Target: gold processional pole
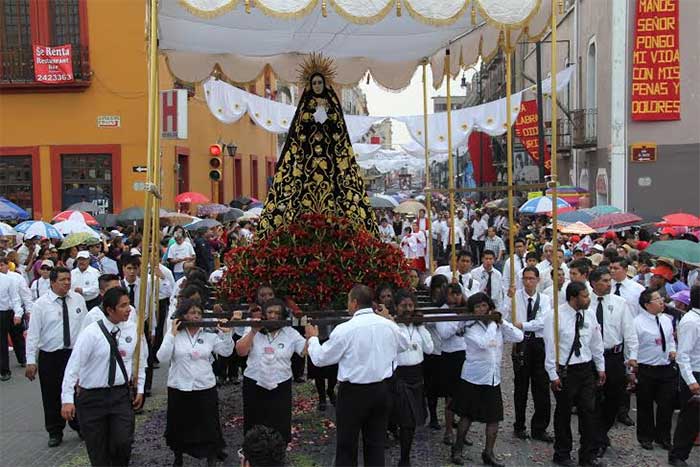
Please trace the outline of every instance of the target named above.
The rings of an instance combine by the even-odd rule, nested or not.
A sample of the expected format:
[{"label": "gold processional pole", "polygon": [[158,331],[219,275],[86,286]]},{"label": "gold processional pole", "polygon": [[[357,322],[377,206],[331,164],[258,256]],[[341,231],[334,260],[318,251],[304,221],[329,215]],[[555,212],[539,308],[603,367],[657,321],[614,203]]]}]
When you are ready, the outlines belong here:
[{"label": "gold processional pole", "polygon": [[[149,269],[151,288],[151,296],[149,302],[149,313],[151,337],[153,339],[154,333],[160,320],[159,293],[160,283],[158,273],[159,273],[160,251],[160,220],[159,216],[161,201],[159,197],[154,197],[153,202],[152,233],[152,244],[149,253]],[[158,143],[156,149],[156,162],[154,172],[154,184],[161,193],[161,186],[162,181],[161,172],[161,153],[158,135],[159,131],[159,124],[153,127],[154,134],[153,136]],[[158,349],[150,349],[154,351]]]},{"label": "gold processional pole", "polygon": [[[506,27],[505,31],[506,79],[506,114],[507,136],[507,173],[508,195],[509,235],[509,249],[510,289],[514,290],[515,284],[514,237],[515,233],[513,193],[513,168],[512,133],[512,106],[511,102],[512,82],[512,48],[510,42],[510,29]],[[511,299],[511,322],[516,322],[516,298],[514,293]]]},{"label": "gold processional pole", "polygon": [[[447,113],[447,128],[448,150],[448,181],[449,195],[450,231],[454,231],[455,207],[455,186],[452,147],[451,112],[451,94],[450,55],[450,49],[446,49],[445,68],[445,73],[447,81],[446,97]],[[451,259],[450,264],[453,280],[457,278],[456,255],[456,235],[451,234]]]},{"label": "gold processional pole", "polygon": [[[157,0],[150,0],[148,28],[148,132],[147,155],[147,185],[145,193],[143,247],[147,252],[152,240],[152,218],[155,197],[152,192],[154,185],[155,174],[158,170],[158,135],[157,131],[158,125],[158,73],[157,18]],[[134,386],[138,387],[138,380],[141,346],[143,340],[145,311],[147,306],[147,299],[146,295],[147,289],[148,267],[142,264],[140,272],[139,303],[137,325],[137,337],[135,346],[132,377],[134,382]],[[150,254],[144,254],[142,258],[149,258]]]},{"label": "gold processional pole", "polygon": [[553,319],[557,366],[559,362],[559,334],[558,330],[559,320],[558,307],[559,297],[558,270],[559,266],[558,253],[558,237],[557,210],[558,192],[557,188],[558,184],[557,161],[557,92],[556,88],[557,58],[557,6],[558,2],[552,1],[551,22],[551,93],[550,91],[551,100],[551,185],[553,237],[552,242],[553,251],[552,255],[553,279],[553,298],[554,320]]},{"label": "gold processional pole", "polygon": [[425,188],[427,215],[428,217],[426,222],[428,233],[427,244],[428,270],[431,277],[434,271],[433,264],[432,226],[431,191],[429,156],[428,123],[428,107],[427,84],[427,74],[426,70],[427,64],[425,59],[422,66],[423,97],[424,119],[424,141],[425,163]]}]

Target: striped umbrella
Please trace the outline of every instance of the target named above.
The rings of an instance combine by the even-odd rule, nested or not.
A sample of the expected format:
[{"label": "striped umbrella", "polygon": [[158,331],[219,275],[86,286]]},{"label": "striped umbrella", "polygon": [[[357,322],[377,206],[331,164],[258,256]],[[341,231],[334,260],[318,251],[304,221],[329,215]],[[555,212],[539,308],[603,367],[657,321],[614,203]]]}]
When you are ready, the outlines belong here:
[{"label": "striped umbrella", "polygon": [[14,228],[7,224],[3,222],[0,222],[0,236],[16,236],[18,233]]},{"label": "striped umbrella", "polygon": [[[535,198],[533,198],[527,201],[519,208],[519,212],[527,214],[544,214],[552,211],[552,198],[548,196],[542,196]],[[569,203],[563,199],[558,197],[556,202],[557,208],[571,207]]]},{"label": "striped umbrella", "polygon": [[5,198],[0,196],[0,219],[5,220],[26,220],[30,218],[29,214],[23,209],[12,202]]},{"label": "striped umbrella", "polygon": [[80,222],[84,224],[98,226],[99,224],[95,218],[90,214],[86,212],[74,210],[67,210],[59,213],[53,217],[52,222],[56,223],[64,221],[71,221]]},{"label": "striped umbrella", "polygon": [[42,221],[35,221],[26,221],[19,224],[15,227],[16,231],[23,234],[25,238],[40,237],[54,239],[63,239],[63,235],[52,225]]},{"label": "striped umbrella", "polygon": [[54,226],[59,232],[65,236],[75,233],[82,232],[89,234],[95,238],[100,239],[99,234],[88,225],[80,221],[70,220],[66,220],[54,224]]}]

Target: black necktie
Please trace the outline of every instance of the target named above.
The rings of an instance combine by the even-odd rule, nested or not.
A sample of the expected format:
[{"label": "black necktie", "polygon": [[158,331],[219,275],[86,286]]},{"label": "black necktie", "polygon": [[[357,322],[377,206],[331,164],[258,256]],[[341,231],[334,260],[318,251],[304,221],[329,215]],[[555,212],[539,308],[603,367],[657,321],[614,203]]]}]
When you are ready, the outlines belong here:
[{"label": "black necktie", "polygon": [[581,353],[580,349],[581,349],[580,333],[579,330],[583,323],[583,314],[576,312],[575,328],[575,332],[572,347],[574,351],[575,356],[579,357]]},{"label": "black necktie", "polygon": [[596,311],[596,317],[599,324],[601,328],[601,336],[604,337],[604,310],[603,305],[604,297],[598,297],[598,303]]},{"label": "black necktie", "polygon": [[617,283],[616,285],[615,283],[615,290],[614,294],[618,296],[621,296],[620,287],[621,289],[621,283]]},{"label": "black necktie", "polygon": [[461,274],[459,274],[459,283],[462,285],[464,285],[463,280],[463,275]]},{"label": "black necktie", "polygon": [[657,325],[659,329],[661,340],[662,348],[663,352],[666,352],[666,340],[662,325],[661,324],[658,315],[655,317]]},{"label": "black necktie", "polygon": [[492,292],[492,275],[493,271],[487,271],[488,277],[485,289],[486,294],[491,298]]},{"label": "black necktie", "polygon": [[525,267],[524,264],[523,258],[520,256],[518,256],[518,258],[520,262],[521,269]]},{"label": "black necktie", "polygon": [[135,306],[135,291],[134,293],[135,284],[128,284],[129,291],[128,294],[131,306]]},{"label": "black necktie", "polygon": [[535,319],[535,313],[533,309],[533,300],[530,296],[528,299],[527,314],[527,320],[530,321]]},{"label": "black necktie", "polygon": [[71,346],[70,323],[69,318],[68,306],[66,301],[67,297],[58,297],[62,302],[62,313],[63,335],[63,344],[64,348],[69,349]]},{"label": "black necktie", "polygon": [[[114,385],[116,372],[116,356],[114,352],[110,352],[109,370],[108,377],[108,384],[111,388]],[[111,332],[112,337],[117,344],[117,337],[119,330],[116,326]]]}]

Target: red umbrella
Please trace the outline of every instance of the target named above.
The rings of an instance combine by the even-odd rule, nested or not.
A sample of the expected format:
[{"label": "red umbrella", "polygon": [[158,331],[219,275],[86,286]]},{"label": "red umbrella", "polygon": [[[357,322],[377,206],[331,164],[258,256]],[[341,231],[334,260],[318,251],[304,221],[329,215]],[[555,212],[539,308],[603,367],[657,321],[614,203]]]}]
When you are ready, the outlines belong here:
[{"label": "red umbrella", "polygon": [[80,222],[84,223],[88,225],[99,225],[98,221],[90,214],[86,212],[74,210],[68,210],[58,213],[52,220],[54,223],[68,220]]},{"label": "red umbrella", "polygon": [[642,218],[634,214],[621,212],[604,215],[594,219],[587,223],[592,228],[599,229],[618,226],[638,222],[642,220]]},{"label": "red umbrella", "polygon": [[670,214],[662,217],[664,221],[663,224],[665,226],[675,226],[696,227],[700,227],[700,217],[695,216],[691,214],[683,213],[676,213],[674,214]]},{"label": "red umbrella", "polygon": [[175,202],[180,203],[190,203],[201,204],[210,202],[209,198],[202,194],[197,192],[185,192],[180,194],[175,198]]}]

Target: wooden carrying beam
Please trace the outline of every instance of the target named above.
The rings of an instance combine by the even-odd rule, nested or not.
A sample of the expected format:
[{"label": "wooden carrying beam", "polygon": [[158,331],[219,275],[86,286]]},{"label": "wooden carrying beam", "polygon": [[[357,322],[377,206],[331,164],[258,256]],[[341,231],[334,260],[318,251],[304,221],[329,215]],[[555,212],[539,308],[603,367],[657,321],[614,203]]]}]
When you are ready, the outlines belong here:
[{"label": "wooden carrying beam", "polygon": [[[347,310],[316,310],[312,311],[305,311],[299,316],[293,316],[296,318],[300,318],[305,317],[309,318],[320,317],[345,316],[349,316]],[[457,307],[448,309],[433,307],[417,307],[414,311],[424,314],[458,313],[463,313],[467,311],[467,307]],[[234,312],[204,312],[202,315],[203,318],[226,319],[230,319]],[[249,311],[244,311],[241,317],[249,317],[250,315]]]}]

